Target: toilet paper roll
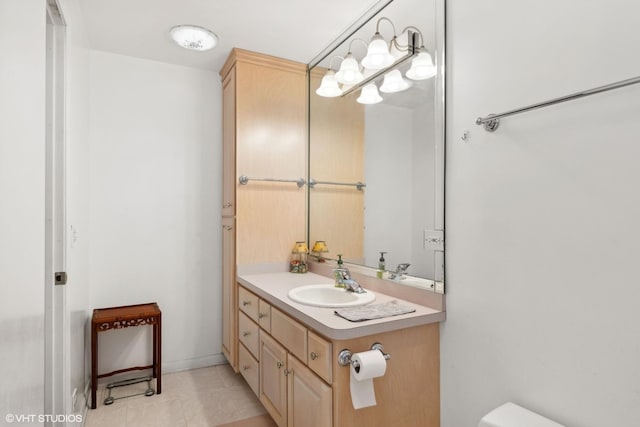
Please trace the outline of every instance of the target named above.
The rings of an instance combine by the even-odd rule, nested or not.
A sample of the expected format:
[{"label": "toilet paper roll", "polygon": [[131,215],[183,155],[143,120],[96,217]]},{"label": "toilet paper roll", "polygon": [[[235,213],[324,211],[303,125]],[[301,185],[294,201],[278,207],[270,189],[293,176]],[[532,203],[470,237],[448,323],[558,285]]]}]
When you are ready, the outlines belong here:
[{"label": "toilet paper roll", "polygon": [[355,409],[358,409],[376,405],[375,392],[374,390],[373,379],[383,376],[386,371],[386,361],[383,354],[378,349],[364,352],[352,354],[352,361],[356,362],[356,368],[352,362],[350,369],[350,387],[352,402]]}]

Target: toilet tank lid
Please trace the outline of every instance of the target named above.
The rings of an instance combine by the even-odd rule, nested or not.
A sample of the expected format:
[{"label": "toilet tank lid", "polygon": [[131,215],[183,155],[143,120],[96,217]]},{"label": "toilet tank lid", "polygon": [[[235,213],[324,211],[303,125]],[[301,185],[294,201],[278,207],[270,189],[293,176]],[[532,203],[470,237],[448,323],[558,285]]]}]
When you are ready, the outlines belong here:
[{"label": "toilet tank lid", "polygon": [[477,427],[566,427],[562,425],[531,411],[510,402],[508,402],[490,412],[481,419]]}]

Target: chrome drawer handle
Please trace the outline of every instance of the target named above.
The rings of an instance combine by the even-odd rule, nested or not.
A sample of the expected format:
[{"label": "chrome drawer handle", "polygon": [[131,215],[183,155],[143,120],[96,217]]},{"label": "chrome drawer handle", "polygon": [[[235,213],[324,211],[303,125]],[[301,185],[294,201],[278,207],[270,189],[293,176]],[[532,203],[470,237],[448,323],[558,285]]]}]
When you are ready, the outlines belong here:
[{"label": "chrome drawer handle", "polygon": [[310,355],[311,359],[314,360],[318,359],[319,358],[319,354],[315,352],[311,352]]}]

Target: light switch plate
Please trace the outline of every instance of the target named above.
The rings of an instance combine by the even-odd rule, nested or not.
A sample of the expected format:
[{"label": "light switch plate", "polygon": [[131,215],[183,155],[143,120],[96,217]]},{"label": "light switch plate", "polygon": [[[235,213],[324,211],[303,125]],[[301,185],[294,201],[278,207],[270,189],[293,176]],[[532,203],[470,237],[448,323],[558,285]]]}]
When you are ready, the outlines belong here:
[{"label": "light switch plate", "polygon": [[441,230],[424,230],[424,248],[427,249],[439,251],[444,251],[444,232]]}]

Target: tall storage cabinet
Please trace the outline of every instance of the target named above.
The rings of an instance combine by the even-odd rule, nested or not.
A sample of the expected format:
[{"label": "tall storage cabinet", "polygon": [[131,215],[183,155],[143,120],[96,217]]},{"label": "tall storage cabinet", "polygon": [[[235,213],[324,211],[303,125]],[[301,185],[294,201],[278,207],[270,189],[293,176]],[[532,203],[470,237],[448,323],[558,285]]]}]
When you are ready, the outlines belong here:
[{"label": "tall storage cabinet", "polygon": [[[289,259],[294,242],[306,239],[306,189],[298,187],[295,182],[277,182],[260,179],[298,180],[306,177],[307,142],[306,121],[306,65],[299,63],[239,49],[233,49],[220,73],[223,83],[223,201],[222,210],[224,255],[223,253],[223,352],[234,369],[238,372],[238,299],[235,268],[239,265],[274,263],[286,263]],[[250,178],[246,185],[239,184],[239,178],[242,174]]]}]

